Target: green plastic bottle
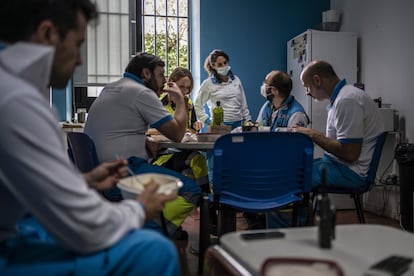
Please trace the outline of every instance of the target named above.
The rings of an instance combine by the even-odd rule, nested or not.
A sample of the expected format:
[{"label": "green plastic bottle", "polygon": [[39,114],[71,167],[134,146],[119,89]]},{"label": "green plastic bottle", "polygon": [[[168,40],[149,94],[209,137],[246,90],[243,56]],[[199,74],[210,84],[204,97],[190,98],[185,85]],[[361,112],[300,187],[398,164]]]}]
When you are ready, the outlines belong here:
[{"label": "green plastic bottle", "polygon": [[223,109],[221,105],[220,101],[218,101],[216,102],[216,106],[213,110],[213,125],[223,125],[224,120],[223,122],[224,114]]}]

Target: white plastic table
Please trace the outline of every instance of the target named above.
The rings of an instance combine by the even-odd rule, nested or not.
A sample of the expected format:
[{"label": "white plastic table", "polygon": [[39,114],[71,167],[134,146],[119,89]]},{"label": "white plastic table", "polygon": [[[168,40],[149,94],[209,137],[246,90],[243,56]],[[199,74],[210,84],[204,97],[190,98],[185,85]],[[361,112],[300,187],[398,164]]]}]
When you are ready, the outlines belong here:
[{"label": "white plastic table", "polygon": [[[284,238],[275,238],[247,241],[241,238],[242,233],[259,231],[245,231],[229,233],[222,236],[220,240],[220,245],[213,248],[215,258],[225,263],[240,275],[259,275],[264,261],[271,257],[309,258],[334,261],[341,267],[345,275],[362,275],[372,265],[392,255],[398,255],[414,258],[414,234],[387,226],[362,224],[336,225],[336,239],[332,241],[332,249],[322,249],[318,247],[318,236],[317,227],[303,227],[280,229],[280,231],[286,234]],[[410,269],[402,275],[414,275],[414,266],[412,263]],[[207,254],[205,258],[211,258],[211,254]]]}]

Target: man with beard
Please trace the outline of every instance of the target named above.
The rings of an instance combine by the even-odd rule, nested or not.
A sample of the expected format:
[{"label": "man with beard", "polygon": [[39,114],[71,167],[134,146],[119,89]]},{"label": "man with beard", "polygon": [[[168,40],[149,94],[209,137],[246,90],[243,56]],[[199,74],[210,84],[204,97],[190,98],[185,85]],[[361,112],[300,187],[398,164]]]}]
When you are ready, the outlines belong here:
[{"label": "man with beard", "polygon": [[[188,115],[183,95],[175,82],[170,82],[164,87],[166,82],[164,68],[165,64],[159,57],[146,53],[138,53],[127,65],[123,78],[105,86],[101,93],[91,106],[85,127],[85,131],[95,142],[99,162],[114,160],[118,157],[128,157],[129,167],[137,174],[152,172],[167,174],[180,178],[184,184],[180,190],[177,199],[168,203],[164,209],[164,213],[167,223],[167,228],[170,235],[174,235],[177,230],[199,200],[201,191],[197,183],[177,172],[148,163],[148,154],[146,148],[146,133],[149,127],[155,128],[162,134],[173,141],[180,142],[185,133],[188,119]],[[173,117],[164,107],[158,96],[163,92],[167,92],[176,104],[176,109]]]}]

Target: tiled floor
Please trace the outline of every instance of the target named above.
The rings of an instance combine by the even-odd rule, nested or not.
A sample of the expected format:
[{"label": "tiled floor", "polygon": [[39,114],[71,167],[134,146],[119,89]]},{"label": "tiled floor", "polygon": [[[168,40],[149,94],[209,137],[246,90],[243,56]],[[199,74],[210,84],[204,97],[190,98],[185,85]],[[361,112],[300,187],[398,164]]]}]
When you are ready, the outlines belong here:
[{"label": "tiled floor", "polygon": [[[196,254],[198,246],[199,220],[199,216],[197,210],[194,210],[190,216],[184,221],[183,227],[189,234],[189,241],[175,241],[181,260],[182,276],[191,276],[198,275],[198,257]],[[375,224],[388,225],[393,227],[400,228],[399,221],[365,212],[366,223],[371,224]],[[358,223],[355,211],[351,210],[342,210],[337,212],[337,224],[347,224]],[[247,224],[241,214],[238,214],[237,219],[237,230],[243,230],[247,229]]]}]

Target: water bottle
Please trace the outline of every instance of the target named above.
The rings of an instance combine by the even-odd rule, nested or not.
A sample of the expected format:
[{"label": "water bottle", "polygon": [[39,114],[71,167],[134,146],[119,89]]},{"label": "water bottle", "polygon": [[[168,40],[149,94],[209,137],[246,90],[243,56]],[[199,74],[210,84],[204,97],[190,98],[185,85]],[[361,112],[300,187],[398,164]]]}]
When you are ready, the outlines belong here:
[{"label": "water bottle", "polygon": [[216,102],[216,106],[213,110],[213,125],[222,125],[224,121],[224,114],[223,109],[221,105],[220,101],[218,101]]}]

